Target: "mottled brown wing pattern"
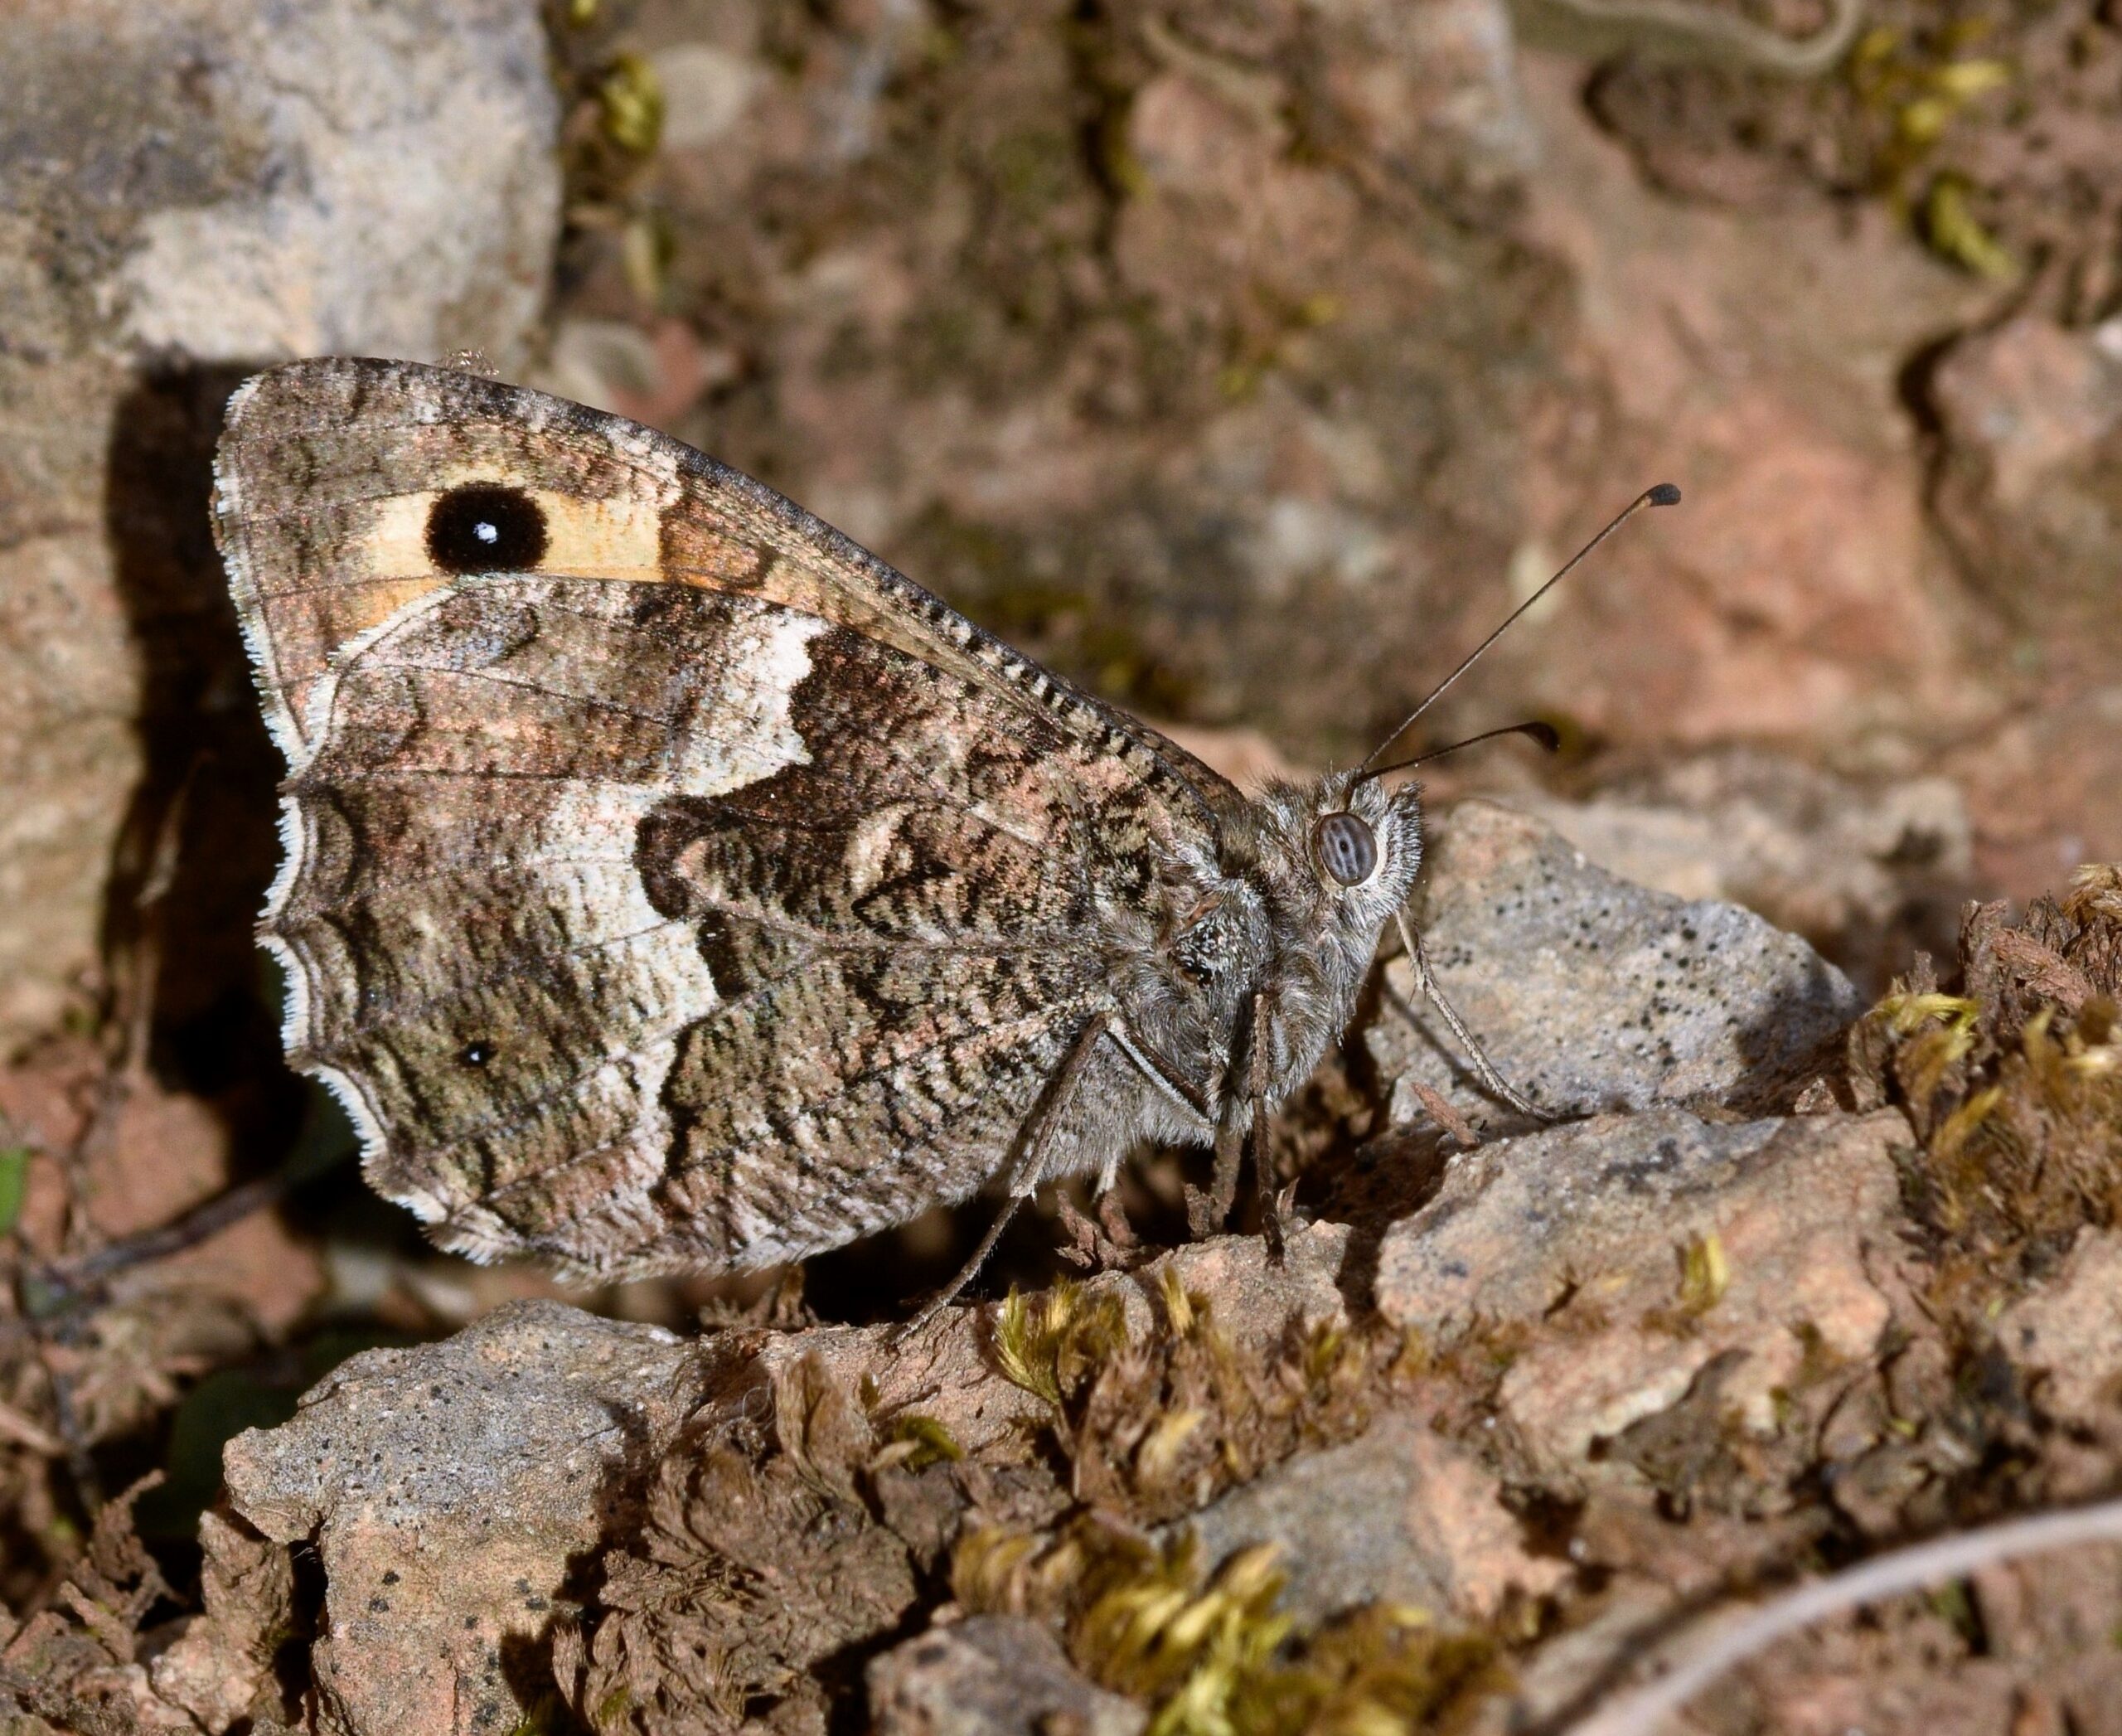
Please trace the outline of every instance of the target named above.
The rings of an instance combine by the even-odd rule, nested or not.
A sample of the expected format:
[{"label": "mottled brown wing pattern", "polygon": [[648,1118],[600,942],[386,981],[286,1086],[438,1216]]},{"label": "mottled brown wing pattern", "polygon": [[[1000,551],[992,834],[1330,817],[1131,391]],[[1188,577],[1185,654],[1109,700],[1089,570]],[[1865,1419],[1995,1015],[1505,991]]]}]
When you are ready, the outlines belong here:
[{"label": "mottled brown wing pattern", "polygon": [[[1089,939],[1094,919],[1148,906],[1152,850],[1203,834],[1227,788],[1155,737],[1061,686],[768,491],[634,425],[472,377],[399,364],[317,361],[261,376],[237,397],[220,461],[216,517],[272,725],[288,757],[288,857],[264,929],[288,968],[290,1055],[339,1091],[362,1130],[370,1178],[463,1253],[539,1252],[581,1273],[749,1266],[830,1246],[972,1190],[1005,1164],[1020,1129],[1106,992]],[[425,541],[429,514],[450,490],[499,479],[536,501],[545,531],[535,572],[438,571]]]}]

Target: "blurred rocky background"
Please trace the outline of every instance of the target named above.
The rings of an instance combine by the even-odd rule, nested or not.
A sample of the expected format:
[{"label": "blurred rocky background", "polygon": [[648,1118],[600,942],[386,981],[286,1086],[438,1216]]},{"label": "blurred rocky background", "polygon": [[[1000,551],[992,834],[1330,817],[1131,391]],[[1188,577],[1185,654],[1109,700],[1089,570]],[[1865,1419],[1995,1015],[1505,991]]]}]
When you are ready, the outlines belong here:
[{"label": "blurred rocky background", "polygon": [[[2113,888],[2076,869],[2122,855],[2122,12],[2098,0],[17,0],[0,32],[0,1710],[61,1728],[697,1729],[712,1715],[944,1729],[1211,1729],[1214,1681],[1325,1721],[1565,1705],[1628,1631],[1747,1574],[1848,1560],[1902,1536],[2114,1483],[2115,1124],[2105,1098]],[[1514,1134],[1422,1033],[1391,1024],[1392,967],[1352,1049],[1285,1118],[1277,1156],[1331,1249],[1261,1277],[1255,1239],[1041,1306],[999,1374],[1000,1321],[968,1310],[924,1388],[869,1326],[952,1268],[978,1213],[743,1285],[652,1283],[569,1298],[534,1273],[438,1259],[358,1186],[344,1125],[278,1062],[277,993],[250,934],[276,854],[266,742],[204,514],[221,401],[254,366],[298,354],[474,352],[503,374],[651,422],[764,478],[1032,652],[1243,776],[1351,760],[1642,485],[1684,488],[1524,620],[1424,724],[1429,744],[1530,716],[1562,735],[1553,761],[1507,744],[1435,767],[1447,813],[1427,907],[1445,980],[1543,1091],[1626,1118],[1495,1147],[1581,1176],[1586,1229],[1508,1196],[1457,1136]],[[1989,1579],[1792,1654],[1720,1729],[2110,1729],[2115,1699],[2059,1662],[2071,1632],[2111,1636],[2121,1582],[2077,1560],[2050,1582]],[[328,1399],[363,1439],[433,1366],[488,1393],[497,1367],[546,1368],[529,1432],[378,1437],[414,1508],[374,1512],[285,1433],[220,1452],[361,1350]],[[1365,1579],[1359,1619],[1308,1593],[1340,1572],[1323,1542],[1277,1603],[1243,1545],[1327,1525],[1299,1466],[1325,1448],[1428,1467],[1407,1548]],[[1136,1254],[1053,1203],[1012,1233],[991,1291]],[[1114,1636],[1155,1598],[1286,1670],[1275,1680]],[[513,1513],[477,1587],[381,1559],[422,1525],[472,1561],[480,1510]],[[1183,1240],[1189,1166],[1153,1157],[1127,1197],[1149,1247]],[[1443,1301],[1468,1247],[1498,1273],[1471,1325]],[[1188,1293],[1267,1334],[1235,1348],[1192,1322]],[[690,1629],[670,1612],[730,1601],[783,1617]],[[1102,1384],[1125,1291],[1134,1386]],[[700,1514],[755,1498],[777,1518],[716,1535]],[[1614,1203],[1654,1170],[1670,1223]],[[632,1420],[569,1461],[598,1406]],[[456,1483],[412,1476],[421,1452],[467,1460]],[[843,1606],[789,1599],[845,1568]]]}]

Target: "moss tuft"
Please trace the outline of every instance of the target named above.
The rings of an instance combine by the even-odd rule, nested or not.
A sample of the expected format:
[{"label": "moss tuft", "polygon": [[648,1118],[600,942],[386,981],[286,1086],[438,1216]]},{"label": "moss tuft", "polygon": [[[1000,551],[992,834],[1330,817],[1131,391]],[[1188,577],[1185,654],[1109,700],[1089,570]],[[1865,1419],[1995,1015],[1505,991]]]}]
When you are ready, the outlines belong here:
[{"label": "moss tuft", "polygon": [[1376,1604],[1306,1631],[1277,1607],[1284,1582],[1273,1544],[1240,1549],[1210,1572],[1190,1530],[1160,1543],[1085,1518],[1048,1544],[1030,1535],[976,1530],[962,1541],[953,1564],[953,1587],[967,1607],[1039,1616],[1059,1622],[1075,1664],[1102,1685],[1149,1706],[1151,1736],[1297,1736],[1297,1733],[1397,1731],[1446,1722],[1504,1685],[1495,1640],[1478,1632],[1440,1629],[1424,1611]]},{"label": "moss tuft", "polygon": [[890,1421],[886,1444],[870,1465],[873,1472],[894,1463],[909,1472],[918,1472],[937,1463],[963,1462],[966,1451],[939,1419],[919,1414],[901,1413]]},{"label": "moss tuft", "polygon": [[1928,960],[1859,1021],[1850,1037],[1851,1077],[1861,1105],[1895,1104],[1908,1117],[1916,1142],[1902,1153],[1904,1189],[1911,1213],[1932,1236],[1940,1301],[1971,1323],[1989,1315],[2061,1254],[2082,1227],[2122,1222],[2122,1043],[2116,1004],[2122,993],[2122,868],[2098,865],[2081,870],[2061,899],[2037,899],[2015,925],[2001,903],[1969,907],[1960,944],[1963,992],[1941,993]]},{"label": "moss tuft", "polygon": [[1012,1287],[1002,1306],[992,1341],[998,1366],[1007,1380],[1059,1409],[1098,1367],[1129,1346],[1124,1310],[1117,1297],[1107,1293],[1088,1300],[1081,1287],[1062,1279],[1040,1298],[1029,1298]]}]

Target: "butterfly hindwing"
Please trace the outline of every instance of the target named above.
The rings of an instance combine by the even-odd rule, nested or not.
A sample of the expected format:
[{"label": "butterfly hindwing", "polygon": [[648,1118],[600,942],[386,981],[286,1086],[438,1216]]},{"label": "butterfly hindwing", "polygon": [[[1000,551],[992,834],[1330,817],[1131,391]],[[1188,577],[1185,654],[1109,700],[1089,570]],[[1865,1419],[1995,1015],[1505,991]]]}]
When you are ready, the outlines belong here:
[{"label": "butterfly hindwing", "polygon": [[535,1250],[584,1273],[745,1267],[832,1245],[973,1190],[1006,1162],[1013,1141],[1102,1000],[1097,925],[1151,901],[1151,848],[1205,832],[1224,787],[1156,736],[1061,685],[768,491],[634,424],[470,376],[391,362],[296,363],[247,385],[233,405],[218,467],[217,522],[272,726],[288,758],[287,859],[264,929],[290,972],[289,1052],[350,1103],[379,1189],[415,1209],[446,1245],[480,1256]]}]

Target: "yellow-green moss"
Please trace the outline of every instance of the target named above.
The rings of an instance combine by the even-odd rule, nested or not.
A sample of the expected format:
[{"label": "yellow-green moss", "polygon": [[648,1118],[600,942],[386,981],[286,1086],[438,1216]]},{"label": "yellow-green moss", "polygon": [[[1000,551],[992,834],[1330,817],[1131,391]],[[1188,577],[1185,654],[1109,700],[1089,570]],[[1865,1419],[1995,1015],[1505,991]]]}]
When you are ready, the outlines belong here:
[{"label": "yellow-green moss", "polygon": [[965,1607],[1042,1617],[1059,1625],[1073,1661],[1095,1680],[1151,1708],[1150,1736],[1294,1736],[1308,1732],[1402,1732],[1443,1721],[1505,1685],[1495,1638],[1475,1631],[1441,1629],[1423,1610],[1374,1603],[1325,1625],[1304,1629],[1277,1607],[1284,1582],[1273,1544],[1243,1549],[1210,1571],[1192,1532],[1182,1530],[1165,1543],[1084,1519],[1052,1540],[992,1530],[975,1531],[962,1541],[953,1560],[953,1589]]}]

